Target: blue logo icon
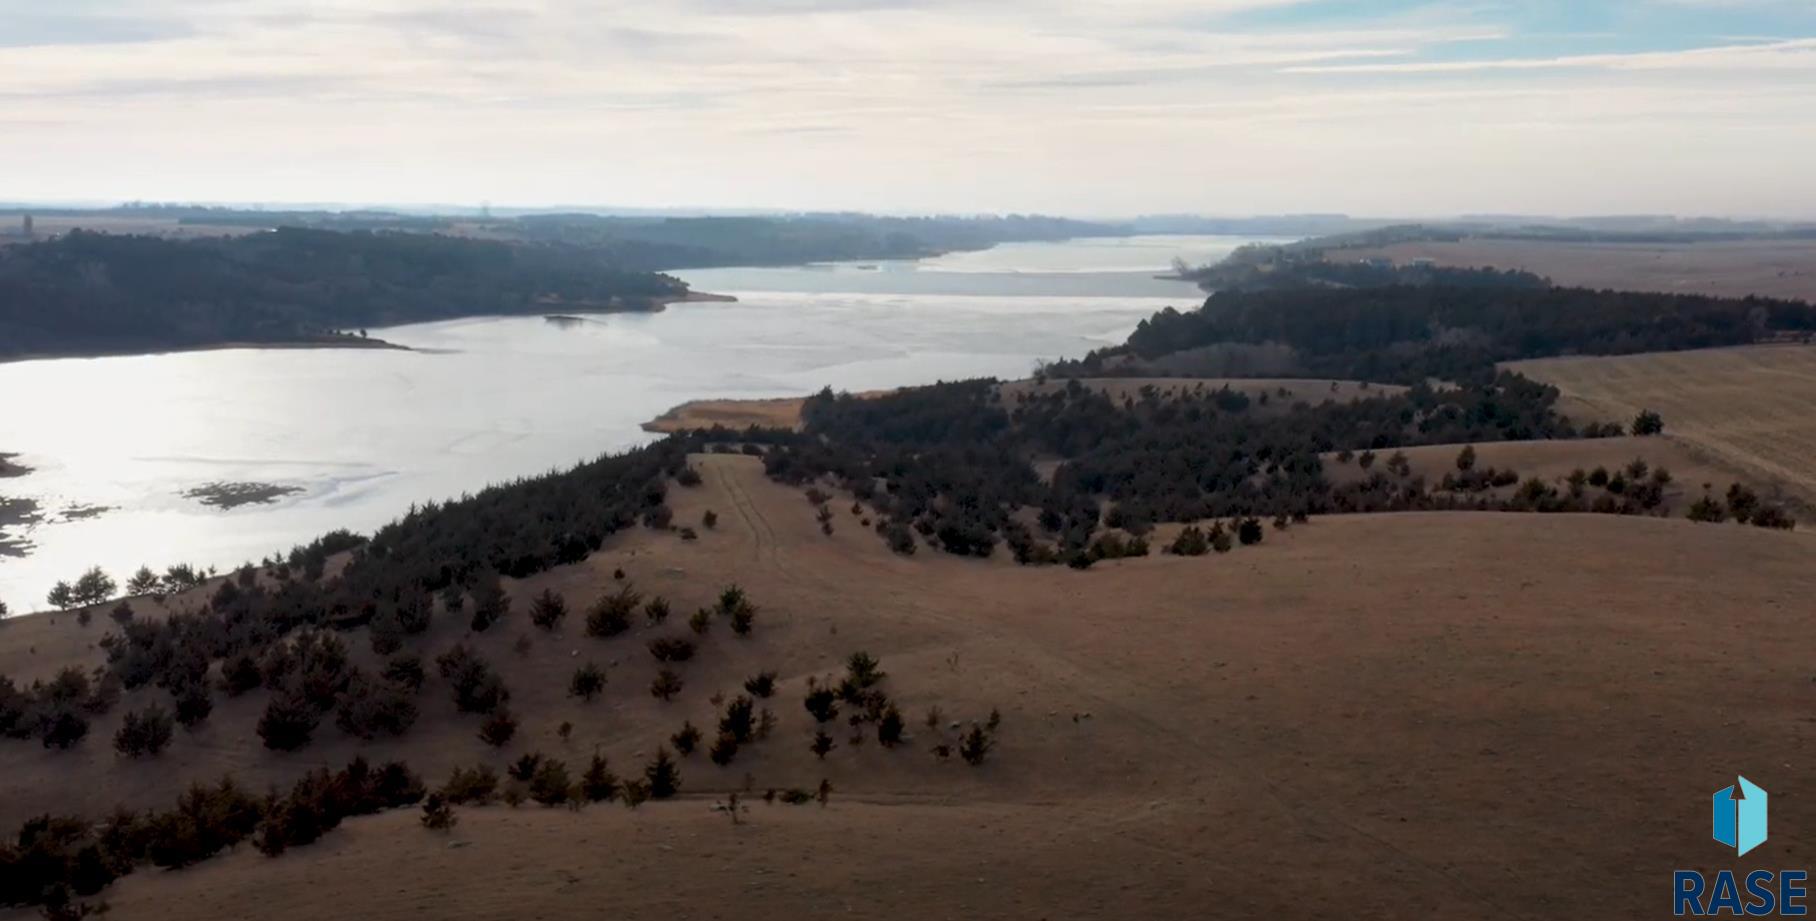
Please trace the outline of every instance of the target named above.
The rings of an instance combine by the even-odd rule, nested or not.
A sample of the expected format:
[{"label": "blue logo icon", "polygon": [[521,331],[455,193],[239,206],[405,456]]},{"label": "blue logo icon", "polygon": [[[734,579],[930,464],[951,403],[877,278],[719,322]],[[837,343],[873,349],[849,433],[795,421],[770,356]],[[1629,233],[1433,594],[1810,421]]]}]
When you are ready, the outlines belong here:
[{"label": "blue logo icon", "polygon": [[1712,827],[1714,839],[1736,850],[1737,856],[1744,855],[1767,840],[1769,793],[1742,776],[1737,776],[1737,783],[1717,791],[1712,798]]}]

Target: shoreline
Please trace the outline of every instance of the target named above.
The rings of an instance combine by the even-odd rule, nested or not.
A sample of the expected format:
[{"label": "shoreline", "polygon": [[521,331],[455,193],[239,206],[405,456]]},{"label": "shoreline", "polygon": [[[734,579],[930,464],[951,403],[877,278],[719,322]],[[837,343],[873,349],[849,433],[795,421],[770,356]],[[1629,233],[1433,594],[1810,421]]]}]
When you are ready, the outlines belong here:
[{"label": "shoreline", "polygon": [[0,357],[0,365],[45,360],[91,359],[150,356],[239,349],[256,350],[360,349],[414,351],[409,347],[374,338],[354,338],[350,341],[337,341],[348,337],[329,338],[271,342],[235,341],[177,346],[163,346],[140,349],[114,349],[60,352],[40,352]]},{"label": "shoreline", "polygon": [[[334,336],[306,339],[268,342],[248,341],[229,341],[199,344],[91,350],[50,351],[0,356],[0,365],[44,360],[89,359],[149,356],[240,349],[275,350],[334,349],[361,349],[417,351],[411,347],[376,338]],[[690,303],[737,303],[736,296],[691,290],[679,295],[647,299],[638,306],[604,307],[593,306],[582,314],[611,313],[661,313],[669,304]],[[523,317],[546,316],[556,311],[545,313],[478,314],[421,321],[438,322],[485,317]],[[0,476],[17,476],[6,472],[5,458],[13,455],[0,454]],[[551,308],[563,306],[559,304],[547,304]]]}]

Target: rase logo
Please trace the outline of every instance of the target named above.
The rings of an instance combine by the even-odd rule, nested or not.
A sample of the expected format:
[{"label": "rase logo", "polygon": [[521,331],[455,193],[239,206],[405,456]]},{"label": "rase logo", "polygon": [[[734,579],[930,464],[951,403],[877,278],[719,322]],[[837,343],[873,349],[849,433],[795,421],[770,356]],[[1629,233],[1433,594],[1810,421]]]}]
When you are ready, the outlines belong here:
[{"label": "rase logo", "polygon": [[[1698,871],[1680,870],[1674,873],[1674,914],[1678,916],[1757,917],[1775,915],[1790,917],[1806,916],[1809,908],[1805,905],[1807,870],[1760,870],[1747,872],[1742,883],[1733,870],[1721,870],[1710,880]],[[1741,857],[1767,841],[1769,798],[1767,791],[1743,777],[1737,776],[1736,783],[1715,792],[1712,797],[1712,837]]]},{"label": "rase logo", "polygon": [[1767,840],[1769,794],[1742,776],[1737,776],[1737,784],[1726,787],[1714,793],[1712,803],[1712,823],[1714,839],[1729,847],[1735,848],[1738,856],[1743,856]]}]

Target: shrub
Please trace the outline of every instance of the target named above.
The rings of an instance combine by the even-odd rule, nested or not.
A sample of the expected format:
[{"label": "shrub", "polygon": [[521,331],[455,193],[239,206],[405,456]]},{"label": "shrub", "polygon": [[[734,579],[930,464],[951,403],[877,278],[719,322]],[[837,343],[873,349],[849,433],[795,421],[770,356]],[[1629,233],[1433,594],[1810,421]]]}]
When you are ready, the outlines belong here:
[{"label": "shrub", "polygon": [[645,618],[647,623],[652,626],[659,626],[665,623],[671,612],[670,604],[665,598],[658,596],[646,603],[644,607]]},{"label": "shrub", "polygon": [[588,611],[586,631],[589,636],[603,638],[616,636],[630,629],[630,619],[641,603],[641,595],[627,584],[616,592],[604,596]]},{"label": "shrub", "polygon": [[508,769],[508,774],[512,779],[526,783],[532,779],[544,758],[540,753],[526,753],[518,758]]},{"label": "shrub", "polygon": [[548,807],[560,805],[568,802],[572,794],[572,784],[565,763],[556,759],[547,759],[541,763],[530,781],[529,796],[538,803]]},{"label": "shrub", "polygon": [[518,728],[518,721],[508,708],[501,706],[491,711],[482,723],[479,732],[481,740],[496,748],[501,748],[510,742]]},{"label": "shrub", "polygon": [[479,765],[470,769],[455,768],[451,773],[449,779],[443,787],[441,793],[449,802],[458,805],[472,804],[481,805],[488,803],[495,794],[499,784],[499,778],[490,766]]},{"label": "shrub", "polygon": [[994,739],[982,727],[974,723],[966,734],[961,738],[958,748],[959,753],[966,763],[973,766],[981,765],[994,745]]},{"label": "shrub", "polygon": [[123,722],[114,739],[115,750],[130,757],[156,756],[167,746],[173,735],[174,724],[170,715],[161,707],[153,705],[141,711],[126,713]]},{"label": "shrub", "polygon": [[722,735],[730,735],[738,744],[750,741],[754,732],[754,703],[751,697],[741,695],[727,704],[718,726]]},{"label": "shrub", "polygon": [[846,681],[855,688],[866,690],[875,686],[886,677],[886,673],[881,670],[879,661],[865,651],[857,651],[848,656]]},{"label": "shrub", "polygon": [[417,716],[417,709],[406,689],[394,684],[372,681],[360,673],[340,696],[337,720],[337,726],[344,732],[362,739],[371,739],[381,732],[396,736],[404,734],[413,724]]},{"label": "shrub", "polygon": [[836,745],[831,735],[826,732],[824,727],[817,728],[810,746],[810,750],[822,761],[826,756]]},{"label": "shrub", "polygon": [[739,747],[739,740],[729,733],[721,732],[709,750],[709,758],[716,765],[725,766],[730,764],[734,759]]},{"label": "shrub", "polygon": [[423,827],[432,831],[448,831],[457,824],[457,819],[446,798],[440,793],[429,794],[423,803],[420,821]]},{"label": "shrub", "polygon": [[306,697],[292,689],[274,694],[258,724],[257,731],[267,748],[280,751],[293,751],[308,745],[320,718],[315,708]]},{"label": "shrub", "polygon": [[731,626],[735,634],[742,637],[750,634],[752,630],[756,613],[755,607],[745,603],[733,611],[730,616]]},{"label": "shrub", "polygon": [[532,601],[530,612],[532,623],[542,629],[552,631],[558,627],[567,614],[567,606],[564,598],[552,590],[545,590]]},{"label": "shrub", "polygon": [[671,736],[670,740],[677,752],[684,756],[690,755],[696,748],[702,736],[700,730],[688,721],[684,721],[683,727]]},{"label": "shrub", "polygon": [[773,696],[775,689],[776,673],[772,671],[764,671],[747,679],[744,683],[745,689],[755,697],[766,699]]},{"label": "shrub", "polygon": [[1693,521],[1713,523],[1723,522],[1727,516],[1726,508],[1710,496],[1706,494],[1696,502],[1691,505],[1686,516]]},{"label": "shrub", "polygon": [[898,708],[892,702],[887,707],[878,722],[878,740],[885,747],[893,747],[902,741],[905,727],[904,720]]},{"label": "shrub", "polygon": [[646,767],[645,778],[648,785],[648,795],[654,799],[664,799],[674,796],[680,788],[680,777],[678,768],[665,747],[659,747],[654,760]]},{"label": "shrub", "polygon": [[223,686],[230,697],[238,697],[259,687],[263,681],[257,661],[250,653],[242,653],[223,665]]},{"label": "shrub", "polygon": [[1250,545],[1258,543],[1263,539],[1264,533],[1260,523],[1256,518],[1250,517],[1242,520],[1237,529],[1237,539],[1244,545]]},{"label": "shrub", "polygon": [[1795,529],[1796,521],[1782,509],[1776,506],[1763,506],[1753,513],[1750,523],[1759,527],[1784,530]]},{"label": "shrub", "polygon": [[415,655],[395,656],[387,662],[382,674],[385,679],[400,687],[414,692],[420,690],[426,676],[421,658]]},{"label": "shrub", "polygon": [[1639,413],[1631,425],[1631,433],[1636,436],[1648,436],[1661,434],[1663,430],[1662,417],[1657,412],[1647,409]]},{"label": "shrub", "polygon": [[609,769],[606,759],[596,752],[592,757],[588,767],[581,780],[580,791],[583,798],[589,802],[607,802],[617,797],[619,790],[619,780]]},{"label": "shrub", "polygon": [[1167,548],[1169,553],[1185,556],[1198,556],[1207,553],[1209,549],[1209,544],[1203,531],[1194,525],[1187,525]]},{"label": "shrub", "polygon": [[502,619],[509,613],[509,600],[495,574],[489,574],[475,591],[475,602],[470,625],[473,632],[483,632]]},{"label": "shrub", "polygon": [[677,483],[685,487],[696,487],[700,485],[702,481],[702,477],[695,469],[690,466],[685,466],[680,469],[676,476]]},{"label": "shrub", "polygon": [[717,603],[719,613],[726,615],[750,603],[748,597],[741,587],[735,584],[730,584],[721,589]]},{"label": "shrub", "polygon": [[186,728],[192,728],[206,720],[212,711],[212,696],[207,682],[198,678],[186,681],[171,688],[173,699],[175,720]]},{"label": "shrub", "polygon": [[666,637],[651,640],[647,645],[654,658],[660,662],[682,662],[690,660],[693,656],[696,648],[693,641],[677,637]]},{"label": "shrub", "polygon": [[900,522],[893,520],[882,526],[882,534],[889,548],[897,554],[911,556],[917,551],[917,544],[910,529]]},{"label": "shrub", "polygon": [[1605,467],[1597,466],[1588,476],[1587,481],[1589,485],[1599,488],[1604,487],[1609,483],[1610,477],[1609,473]]},{"label": "shrub", "polygon": [[574,671],[570,683],[568,695],[578,697],[589,703],[601,693],[606,682],[605,672],[595,663],[589,662]]},{"label": "shrub", "polygon": [[1457,470],[1466,473],[1473,470],[1477,459],[1477,455],[1473,445],[1465,445],[1456,457],[1455,464]]},{"label": "shrub", "polygon": [[1760,506],[1760,499],[1751,489],[1739,483],[1732,483],[1726,494],[1728,512],[1738,522],[1748,522]]},{"label": "shrub", "polygon": [[804,706],[817,722],[826,723],[836,718],[838,714],[837,695],[830,687],[811,686],[804,700]]},{"label": "shrub", "polygon": [[635,809],[650,797],[650,788],[646,781],[639,779],[624,782],[621,788],[621,796],[627,808]]},{"label": "shrub", "polygon": [[667,668],[662,668],[652,682],[650,687],[651,695],[665,701],[669,701],[683,689],[683,683],[679,675]]},{"label": "shrub", "polygon": [[487,713],[504,704],[510,696],[502,681],[489,664],[474,653],[464,644],[458,644],[437,658],[436,662],[441,676],[450,683],[457,707],[461,712],[476,713]]},{"label": "shrub", "polygon": [[1229,531],[1224,528],[1221,522],[1216,522],[1208,533],[1208,539],[1211,549],[1220,554],[1229,552],[1233,546],[1233,540]]},{"label": "shrub", "polygon": [[698,538],[698,533],[694,528],[687,526],[680,527],[677,533],[681,540],[686,541],[696,541]]},{"label": "shrub", "polygon": [[711,622],[711,613],[705,608],[700,608],[690,617],[688,623],[691,630],[698,635],[704,635],[710,630]]},{"label": "shrub", "polygon": [[718,516],[715,511],[708,509],[703,513],[702,520],[702,525],[708,529],[715,529],[718,522]]}]

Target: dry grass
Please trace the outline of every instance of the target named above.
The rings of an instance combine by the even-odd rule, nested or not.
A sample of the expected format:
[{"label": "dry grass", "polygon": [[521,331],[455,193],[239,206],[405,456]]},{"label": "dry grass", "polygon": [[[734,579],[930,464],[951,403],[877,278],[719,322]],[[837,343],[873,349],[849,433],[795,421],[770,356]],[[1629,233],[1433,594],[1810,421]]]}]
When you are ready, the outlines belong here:
[{"label": "dry grass", "polygon": [[1336,258],[1388,257],[1402,263],[1424,257],[1444,266],[1524,269],[1547,277],[1559,285],[1628,290],[1736,296],[1757,295],[1816,301],[1816,241],[1750,241],[1683,244],[1613,244],[1471,239],[1458,242],[1423,242],[1343,251],[1333,254]]},{"label": "dry grass", "polygon": [[1566,397],[1560,409],[1571,415],[1629,423],[1642,408],[1661,413],[1668,437],[1701,454],[1711,466],[1732,471],[1731,479],[1743,479],[1780,491],[1809,508],[1816,503],[1816,406],[1816,347],[1775,345],[1595,358],[1561,358],[1510,363],[1507,368],[1559,387]]},{"label": "dry grass", "polygon": [[[1645,461],[1649,468],[1666,468],[1673,476],[1664,493],[1664,500],[1656,512],[1668,516],[1683,516],[1689,505],[1702,496],[1706,486],[1719,496],[1736,477],[1733,469],[1710,462],[1704,454],[1681,442],[1667,438],[1647,437],[1480,443],[1475,445],[1478,469],[1496,468],[1516,470],[1522,481],[1536,477],[1564,491],[1567,478],[1578,468],[1589,472],[1600,466],[1611,473],[1622,469],[1635,459]],[[1452,444],[1402,448],[1415,474],[1423,477],[1434,490],[1445,475],[1456,473],[1455,461],[1462,445]],[[1340,463],[1333,452],[1323,455],[1326,475],[1336,484],[1364,479],[1370,474],[1354,462]],[[1519,490],[1519,483],[1470,495],[1503,499],[1510,498]],[[1373,471],[1382,471],[1392,449],[1379,451]],[[1602,491],[1590,488],[1591,499]],[[1757,482],[1742,480],[1758,488]]]},{"label": "dry grass", "polygon": [[[1081,573],[922,554],[894,557],[837,502],[837,533],[824,537],[801,494],[766,480],[755,458],[696,457],[706,483],[674,494],[678,523],[715,508],[720,524],[693,543],[644,530],[621,536],[590,560],[510,586],[518,612],[477,642],[504,672],[525,725],[508,753],[487,750],[432,679],[419,726],[401,742],[357,746],[326,726],[314,747],[291,756],[264,752],[252,730],[262,695],[221,706],[208,727],[151,764],[118,761],[106,745],[110,719],[77,751],[52,755],[29,743],[0,743],[0,821],[39,811],[167,801],[173,785],[229,770],[260,786],[356,754],[407,758],[435,780],[451,766],[539,749],[577,763],[599,747],[623,773],[684,719],[710,726],[710,695],[765,667],[781,673],[777,733],[722,770],[697,755],[683,762],[683,799],[627,810],[464,809],[451,846],[401,813],[351,821],[318,844],[269,861],[249,849],[180,873],[139,872],[106,893],[118,917],[316,919],[335,912],[377,919],[597,916],[783,918],[888,912],[903,917],[1187,917],[1215,909],[1227,917],[1653,917],[1672,868],[1726,865],[1706,834],[1706,796],[1742,770],[1771,791],[1793,790],[1816,755],[1816,737],[1800,730],[1812,704],[1806,602],[1816,590],[1812,536],[1650,519],[1459,513],[1323,518],[1226,556],[1124,560]],[[616,566],[687,613],[726,581],[740,582],[763,608],[755,637],[739,641],[720,625],[684,670],[689,688],[668,706],[648,697],[647,628],[612,641],[585,638],[575,617],[520,658],[509,645],[528,626],[521,599],[552,586],[578,606],[610,587]],[[918,738],[903,750],[839,747],[822,765],[809,754],[801,688],[858,648],[878,654]],[[35,616],[0,628],[0,671],[43,674],[53,661],[95,662],[102,626]],[[1001,748],[982,770],[933,760],[919,715],[936,702],[954,719],[1003,710]],[[707,807],[747,781],[755,788],[834,784],[829,808],[754,805],[739,828]],[[1816,799],[1786,795],[1776,802],[1769,860],[1816,847]],[[606,697],[589,707],[563,696],[567,673],[590,657],[609,667]],[[460,625],[441,623],[422,645],[429,655],[463,637]],[[565,719],[577,728],[567,744],[554,731]]]}]

